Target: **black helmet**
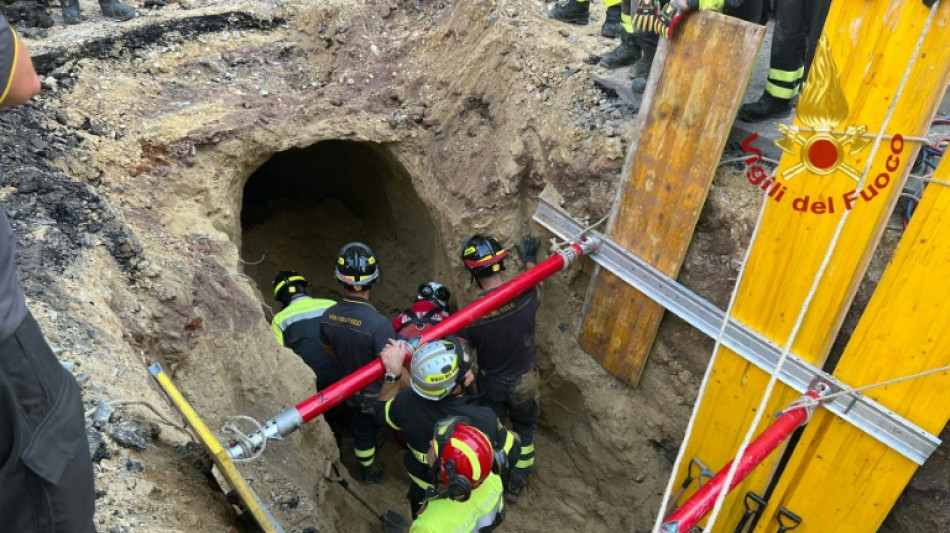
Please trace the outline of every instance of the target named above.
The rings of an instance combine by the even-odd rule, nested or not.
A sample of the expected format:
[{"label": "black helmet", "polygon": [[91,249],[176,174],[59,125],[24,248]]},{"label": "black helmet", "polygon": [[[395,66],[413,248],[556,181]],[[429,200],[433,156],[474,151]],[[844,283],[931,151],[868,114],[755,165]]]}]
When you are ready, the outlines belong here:
[{"label": "black helmet", "polygon": [[306,294],[305,290],[307,285],[307,280],[301,275],[295,271],[291,270],[287,270],[279,272],[273,281],[273,292],[275,299],[285,306],[288,305],[292,298],[300,294]]},{"label": "black helmet", "polygon": [[506,251],[496,239],[490,236],[485,236],[477,234],[463,242],[460,251],[461,259],[474,278],[484,277],[505,270],[503,261],[507,255]]},{"label": "black helmet", "polygon": [[358,242],[351,242],[343,247],[339,252],[334,274],[336,279],[352,290],[359,291],[378,280],[379,272],[376,260],[371,249],[365,244]]}]

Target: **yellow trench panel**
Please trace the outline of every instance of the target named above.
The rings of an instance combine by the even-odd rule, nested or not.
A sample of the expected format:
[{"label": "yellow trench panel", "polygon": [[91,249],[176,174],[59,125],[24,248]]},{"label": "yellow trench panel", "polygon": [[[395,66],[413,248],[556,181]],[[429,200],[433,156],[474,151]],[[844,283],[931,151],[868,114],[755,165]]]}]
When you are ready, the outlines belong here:
[{"label": "yellow trench panel", "polygon": [[[950,245],[946,230],[950,225],[950,186],[928,185],[895,254],[854,332],[834,375],[850,386],[857,387],[950,365]],[[803,517],[800,532],[825,532],[832,523],[836,532],[875,532],[916,470],[916,464],[825,410],[821,410],[806,428],[785,472],[779,481],[770,505],[763,514],[763,526],[755,531],[776,531],[773,515],[781,504]],[[931,433],[938,434],[950,418],[950,375],[944,372],[865,392],[868,396]],[[950,158],[946,158],[937,170],[936,179],[950,182]]]},{"label": "yellow trench panel", "polygon": [[[628,162],[629,174],[618,189],[619,198],[608,233],[612,240],[672,277],[679,271],[752,69],[755,57],[765,33],[763,27],[711,12],[704,12],[690,18],[676,39],[658,52],[656,60],[663,68],[653,90],[648,89],[638,121],[638,137],[632,141],[632,160]],[[662,307],[611,273],[601,270],[588,291],[588,304],[579,336],[581,347],[612,374],[633,385],[638,383],[664,311]]]},{"label": "yellow trench panel", "polygon": [[[787,189],[780,201],[769,197],[757,242],[753,247],[732,316],[784,347],[845,208],[844,195],[861,198],[859,193],[850,194],[858,184],[841,170],[821,177],[807,170],[781,182]],[[835,67],[818,69],[818,53],[808,84],[826,84],[839,73],[843,98],[833,105],[826,95],[821,101],[839,112],[845,104],[849,110],[844,120],[833,119],[833,131],[864,125],[871,134],[879,132],[930,12],[919,0],[888,0],[846,1],[833,1],[825,29]],[[886,172],[886,184],[855,203],[793,345],[792,352],[820,367],[837,333],[919,146],[908,141],[899,150],[885,139],[868,167],[869,183]],[[684,479],[688,460],[695,455],[716,471],[734,456],[762,397],[769,376],[729,350],[722,349],[715,366],[677,480]],[[940,2],[937,16],[884,133],[918,137],[926,132],[947,83],[950,2]],[[762,495],[781,452],[780,448],[727,497],[717,530],[732,531],[744,510],[742,499],[749,489]],[[773,416],[800,395],[779,383],[773,393],[757,433],[771,423]],[[860,174],[864,171],[873,150],[873,143],[854,153],[848,148],[842,161]],[[803,127],[828,110],[800,103],[795,125]],[[801,153],[786,153],[779,166],[778,173],[795,169],[804,159]],[[811,207],[815,199],[824,202],[824,211]],[[838,524],[824,523],[824,531],[835,531]],[[810,203],[806,213],[799,211],[806,198]],[[836,208],[834,214],[828,212],[829,198]],[[800,133],[806,138],[813,134],[806,130]]]},{"label": "yellow trench panel", "polygon": [[189,427],[193,429],[209,456],[218,467],[230,486],[237,494],[251,514],[265,533],[283,533],[283,529],[273,522],[273,518],[263,506],[253,491],[247,484],[230,457],[214,435],[207,427],[167,375],[162,371],[160,366],[154,364],[150,369],[155,378],[176,407],[185,418]]}]

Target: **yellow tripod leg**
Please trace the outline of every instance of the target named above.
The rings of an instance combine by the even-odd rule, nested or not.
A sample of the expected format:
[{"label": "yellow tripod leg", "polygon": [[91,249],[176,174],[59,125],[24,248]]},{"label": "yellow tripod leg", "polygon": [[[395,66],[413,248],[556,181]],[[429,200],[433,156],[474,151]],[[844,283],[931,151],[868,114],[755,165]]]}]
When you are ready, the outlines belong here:
[{"label": "yellow tripod leg", "polygon": [[246,482],[227,452],[166,374],[158,363],[149,366],[149,370],[169,398],[182,415],[228,483],[265,533],[284,533],[284,530]]}]

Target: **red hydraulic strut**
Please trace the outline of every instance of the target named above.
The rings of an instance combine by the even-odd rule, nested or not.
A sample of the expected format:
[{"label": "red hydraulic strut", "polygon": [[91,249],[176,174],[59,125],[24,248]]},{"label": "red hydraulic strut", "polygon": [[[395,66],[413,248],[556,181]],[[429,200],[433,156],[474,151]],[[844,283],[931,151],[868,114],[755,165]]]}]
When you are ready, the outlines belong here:
[{"label": "red hydraulic strut", "polygon": [[[261,430],[252,434],[245,440],[228,448],[228,454],[233,459],[243,458],[259,450],[265,439],[278,439],[291,433],[301,426],[342,402],[367,386],[381,378],[386,370],[378,358],[292,408],[286,409],[263,425]],[[558,252],[534,267],[509,281],[490,293],[465,307],[424,332],[420,339],[421,344],[456,333],[487,313],[541,282],[555,273],[566,268],[578,258],[595,252],[600,244],[598,238],[585,236],[578,242],[572,242],[569,247]]]},{"label": "red hydraulic strut", "polygon": [[[727,492],[735,487],[776,448],[798,428],[808,421],[816,406],[805,405],[790,409],[781,414],[775,422],[753,441],[749,445],[741,459]],[[716,500],[723,488],[732,460],[720,470],[720,471],[662,523],[659,531],[663,533],[684,533],[691,530],[714,506]],[[802,398],[820,399],[820,393],[809,389]]]}]

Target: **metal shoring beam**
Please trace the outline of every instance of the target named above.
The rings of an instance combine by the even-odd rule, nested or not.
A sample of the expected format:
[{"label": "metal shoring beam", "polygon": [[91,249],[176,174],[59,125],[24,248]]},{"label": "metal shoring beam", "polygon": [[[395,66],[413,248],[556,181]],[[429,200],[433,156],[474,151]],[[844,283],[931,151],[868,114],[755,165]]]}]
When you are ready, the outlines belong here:
[{"label": "metal shoring beam", "polygon": [[[598,232],[590,231],[602,241],[597,253],[591,255],[591,259],[676,315],[712,338],[717,337],[725,315],[723,311]],[[822,405],[830,411],[921,466],[939,445],[941,440],[861,393],[833,397]],[[735,352],[767,373],[772,373],[782,353],[782,348],[736,320],[730,318],[721,340],[722,345]],[[851,388],[790,352],[779,374],[779,380],[800,393],[806,392],[813,380],[817,378],[841,390]],[[586,229],[563,211],[541,199],[533,219],[562,239],[572,238]]]}]

